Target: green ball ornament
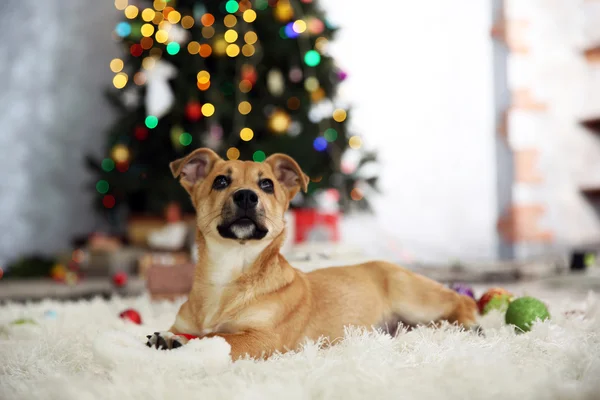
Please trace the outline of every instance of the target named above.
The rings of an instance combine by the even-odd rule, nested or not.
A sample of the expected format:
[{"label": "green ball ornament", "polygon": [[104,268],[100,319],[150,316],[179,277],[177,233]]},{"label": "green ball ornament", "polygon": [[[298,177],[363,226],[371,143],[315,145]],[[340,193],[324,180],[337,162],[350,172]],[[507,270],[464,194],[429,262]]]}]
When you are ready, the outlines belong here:
[{"label": "green ball ornament", "polygon": [[505,312],[508,308],[510,304],[513,297],[509,294],[504,294],[500,295],[497,295],[490,299],[488,303],[484,306],[482,315],[488,314],[491,310],[497,310],[501,312]]},{"label": "green ball ornament", "polygon": [[532,297],[521,297],[511,302],[505,314],[505,322],[508,324],[514,325],[522,331],[526,332],[530,330],[533,323],[537,320],[543,321],[550,318],[550,314],[545,304],[541,301]]}]

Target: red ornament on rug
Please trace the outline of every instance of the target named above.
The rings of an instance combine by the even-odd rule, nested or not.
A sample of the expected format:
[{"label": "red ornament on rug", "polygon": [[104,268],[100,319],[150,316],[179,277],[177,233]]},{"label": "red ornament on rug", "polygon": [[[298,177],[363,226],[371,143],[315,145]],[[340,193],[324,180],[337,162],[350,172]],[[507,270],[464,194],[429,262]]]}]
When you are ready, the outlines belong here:
[{"label": "red ornament on rug", "polygon": [[477,303],[480,314],[484,312],[485,307],[488,303],[493,298],[497,296],[505,295],[512,296],[511,293],[506,290],[502,288],[491,288],[483,294],[480,298]]},{"label": "red ornament on rug", "polygon": [[121,319],[123,319],[128,320],[136,324],[140,325],[142,322],[141,316],[140,315],[136,310],[132,309],[127,309],[122,312],[119,315]]},{"label": "red ornament on rug", "polygon": [[114,274],[112,279],[115,286],[120,287],[124,287],[127,283],[128,279],[128,275],[124,272],[119,272],[115,274]]},{"label": "red ornament on rug", "polygon": [[194,122],[200,120],[202,116],[201,108],[201,104],[199,102],[195,101],[191,101],[186,105],[185,110],[185,115],[187,119]]}]

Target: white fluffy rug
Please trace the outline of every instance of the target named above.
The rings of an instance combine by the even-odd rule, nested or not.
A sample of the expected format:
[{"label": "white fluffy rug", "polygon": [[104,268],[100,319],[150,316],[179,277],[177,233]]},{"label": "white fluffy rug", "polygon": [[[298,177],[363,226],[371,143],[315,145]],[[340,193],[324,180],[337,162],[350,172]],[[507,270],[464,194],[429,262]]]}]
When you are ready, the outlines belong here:
[{"label": "white fluffy rug", "polygon": [[[196,340],[175,351],[155,351],[144,346],[145,334],[169,327],[179,306],[168,302],[153,303],[145,296],[134,299],[93,300],[74,303],[47,302],[25,305],[11,304],[0,308],[0,399],[55,399],[59,400],[112,399],[370,399],[520,399],[600,399],[600,300],[591,293],[583,303],[551,302],[552,321],[536,325],[532,332],[518,335],[503,324],[501,314],[487,315],[481,322],[486,329],[485,338],[450,327],[436,330],[424,328],[402,333],[395,338],[379,333],[350,331],[342,344],[323,350],[315,344],[307,344],[302,352],[274,357],[267,361],[244,360],[233,363],[228,358],[229,346],[220,339]],[[120,321],[118,313],[129,306],[140,311],[144,324],[140,326]],[[16,318],[33,318],[38,324],[9,325]],[[56,319],[43,316],[46,310],[56,311]],[[564,311],[579,310],[583,313],[565,316]]]}]

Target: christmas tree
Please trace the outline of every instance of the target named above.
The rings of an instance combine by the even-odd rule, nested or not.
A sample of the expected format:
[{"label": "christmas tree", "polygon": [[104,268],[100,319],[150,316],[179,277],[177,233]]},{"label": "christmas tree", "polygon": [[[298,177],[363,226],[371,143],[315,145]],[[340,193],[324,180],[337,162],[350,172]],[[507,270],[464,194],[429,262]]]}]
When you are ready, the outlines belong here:
[{"label": "christmas tree", "polygon": [[[243,1],[157,0],[151,2],[116,0],[114,5],[125,14],[114,30],[114,37],[125,47],[126,57],[112,60],[109,67],[115,74],[108,96],[118,111],[118,116],[108,134],[106,157],[101,160],[89,159],[89,164],[98,173],[94,182],[98,208],[112,212],[123,208],[129,212],[160,214],[168,203],[177,202],[186,210],[191,206],[186,194],[171,175],[167,164],[198,147],[210,147],[225,158],[261,161],[270,154],[281,151],[295,158],[311,179],[308,195],[295,200],[295,205],[312,206],[318,193],[327,193],[337,200],[345,211],[353,207],[368,208],[363,188],[375,188],[377,177],[360,175],[361,167],[376,160],[375,154],[363,151],[361,136],[347,132],[348,110],[336,102],[336,89],[347,76],[327,53],[327,46],[335,31],[313,0],[269,0]],[[350,161],[344,161],[345,155],[351,153]]]}]

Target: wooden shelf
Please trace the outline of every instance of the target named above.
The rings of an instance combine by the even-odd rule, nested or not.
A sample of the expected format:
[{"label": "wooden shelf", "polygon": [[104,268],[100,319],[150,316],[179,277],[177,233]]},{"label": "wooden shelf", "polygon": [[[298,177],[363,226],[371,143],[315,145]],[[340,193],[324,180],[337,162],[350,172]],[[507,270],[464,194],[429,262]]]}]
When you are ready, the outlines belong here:
[{"label": "wooden shelf", "polygon": [[598,118],[593,118],[581,121],[581,125],[594,132],[595,133],[600,134],[600,117],[596,117]]}]

